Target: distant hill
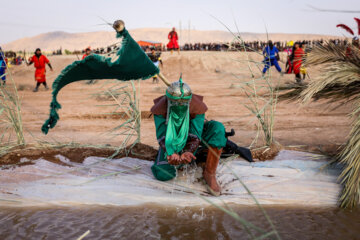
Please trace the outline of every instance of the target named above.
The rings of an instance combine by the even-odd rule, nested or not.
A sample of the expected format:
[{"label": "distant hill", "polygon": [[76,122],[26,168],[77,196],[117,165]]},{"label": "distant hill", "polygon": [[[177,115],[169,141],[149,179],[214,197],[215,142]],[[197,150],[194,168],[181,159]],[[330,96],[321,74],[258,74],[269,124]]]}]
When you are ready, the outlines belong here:
[{"label": "distant hill", "polygon": [[[71,50],[80,50],[89,46],[92,48],[103,47],[116,43],[115,32],[111,31],[104,31],[81,33],[70,33],[58,31],[41,34],[33,37],[29,37],[16,40],[3,45],[3,50],[12,50],[17,51],[26,49],[28,51],[32,51],[38,47],[45,51],[50,51],[61,48]],[[180,43],[182,44],[186,42],[228,42],[233,40],[233,35],[226,31],[221,31],[183,30],[182,33],[178,32],[180,36]],[[128,30],[132,36],[136,41],[141,40],[147,40],[167,43],[167,35],[170,29],[164,28],[142,28],[138,29]],[[297,34],[273,33],[268,36],[274,41],[303,40],[326,39],[334,37],[330,36],[311,34]],[[260,33],[241,33],[242,38],[246,41],[261,40],[267,40],[266,34]]]}]

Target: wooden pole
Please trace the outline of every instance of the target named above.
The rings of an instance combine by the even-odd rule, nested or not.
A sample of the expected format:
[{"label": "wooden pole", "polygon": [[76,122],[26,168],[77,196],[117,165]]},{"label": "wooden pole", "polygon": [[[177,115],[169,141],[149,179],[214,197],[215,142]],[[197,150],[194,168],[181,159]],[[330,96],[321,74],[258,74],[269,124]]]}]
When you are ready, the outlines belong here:
[{"label": "wooden pole", "polygon": [[162,81],[163,81],[165,85],[170,86],[170,83],[166,78],[160,71],[158,75],[159,77]]}]

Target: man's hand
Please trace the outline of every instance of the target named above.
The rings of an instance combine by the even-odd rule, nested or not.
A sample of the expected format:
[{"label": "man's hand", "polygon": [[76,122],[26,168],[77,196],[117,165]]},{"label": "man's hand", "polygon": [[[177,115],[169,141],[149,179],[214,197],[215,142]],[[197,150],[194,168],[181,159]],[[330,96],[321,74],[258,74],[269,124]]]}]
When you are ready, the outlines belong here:
[{"label": "man's hand", "polygon": [[194,153],[189,152],[185,152],[181,155],[180,159],[181,163],[186,164],[191,163],[191,161],[196,159],[196,157],[192,154]]},{"label": "man's hand", "polygon": [[173,154],[169,156],[167,156],[167,161],[168,159],[169,164],[174,165],[178,165],[182,162],[179,161],[181,160],[180,156],[176,153]]}]

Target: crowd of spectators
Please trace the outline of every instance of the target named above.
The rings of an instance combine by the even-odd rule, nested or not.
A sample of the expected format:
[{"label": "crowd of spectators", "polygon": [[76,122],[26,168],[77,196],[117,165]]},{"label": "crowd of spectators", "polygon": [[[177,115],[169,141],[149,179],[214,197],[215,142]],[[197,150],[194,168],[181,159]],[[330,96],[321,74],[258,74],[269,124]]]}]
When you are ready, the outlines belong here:
[{"label": "crowd of spectators", "polygon": [[[180,47],[182,51],[244,51],[244,45],[247,51],[263,51],[267,44],[267,41],[243,41],[245,42],[235,41],[237,42],[221,43],[186,43]],[[315,45],[321,45],[327,42],[331,42],[337,45],[347,46],[348,42],[346,39],[331,39],[326,41],[322,39],[318,40],[314,40],[310,41],[306,40],[300,41],[295,41],[306,45],[311,48]],[[274,44],[281,52],[286,49],[289,43],[285,41],[275,41]]]}]

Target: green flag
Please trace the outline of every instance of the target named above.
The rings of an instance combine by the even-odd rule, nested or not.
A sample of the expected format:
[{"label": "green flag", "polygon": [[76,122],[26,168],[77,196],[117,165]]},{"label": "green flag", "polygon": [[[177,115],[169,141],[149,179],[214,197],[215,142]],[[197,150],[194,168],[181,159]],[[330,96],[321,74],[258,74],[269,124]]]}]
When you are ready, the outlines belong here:
[{"label": "green flag", "polygon": [[52,94],[53,96],[50,105],[50,115],[48,120],[46,120],[41,129],[44,134],[48,134],[49,128],[54,128],[59,118],[57,111],[61,106],[57,101],[57,94],[63,87],[70,83],[82,80],[101,79],[116,79],[124,81],[138,79],[147,79],[154,75],[159,73],[159,69],[155,66],[144,52],[131,36],[125,28],[121,32],[117,32],[117,38],[122,38],[122,45],[116,54],[102,55],[93,54],[80,61],[76,61],[66,67],[55,80],[52,86],[53,91]]}]

